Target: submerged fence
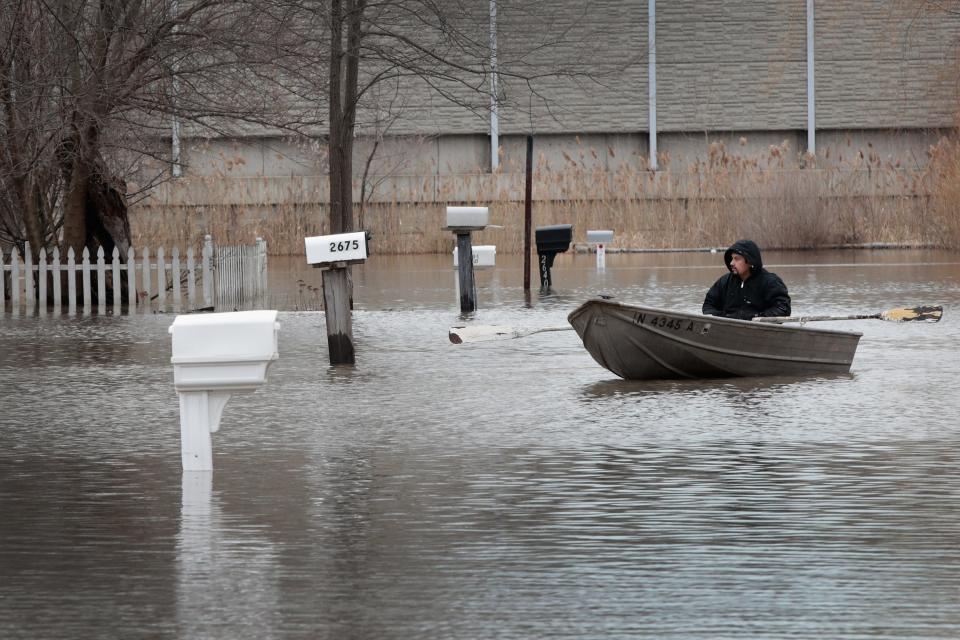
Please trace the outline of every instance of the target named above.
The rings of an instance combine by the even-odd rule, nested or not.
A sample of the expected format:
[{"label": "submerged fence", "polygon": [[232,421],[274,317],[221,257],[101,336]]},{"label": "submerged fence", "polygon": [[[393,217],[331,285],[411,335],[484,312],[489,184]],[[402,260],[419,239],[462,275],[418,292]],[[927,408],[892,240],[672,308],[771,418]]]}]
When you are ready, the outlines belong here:
[{"label": "submerged fence", "polygon": [[267,255],[266,242],[258,237],[254,245],[230,246],[219,246],[214,249],[214,272],[216,276],[216,294],[218,307],[239,307],[247,301],[257,299],[267,292]]},{"label": "submerged fence", "polygon": [[162,246],[152,255],[149,248],[142,249],[139,256],[131,246],[123,261],[118,249],[114,248],[109,263],[101,246],[94,262],[88,250],[84,248],[79,263],[73,249],[69,249],[64,261],[57,247],[49,254],[42,248],[35,262],[30,246],[26,242],[22,259],[13,250],[7,260],[0,251],[0,313],[9,305],[12,311],[66,313],[73,315],[79,311],[87,316],[96,308],[98,314],[144,313],[174,311],[210,310],[224,306],[235,308],[266,293],[267,277],[266,242],[258,237],[254,245],[215,248],[208,234],[198,259],[192,247],[188,249],[182,259],[178,248],[174,248],[168,259]]}]

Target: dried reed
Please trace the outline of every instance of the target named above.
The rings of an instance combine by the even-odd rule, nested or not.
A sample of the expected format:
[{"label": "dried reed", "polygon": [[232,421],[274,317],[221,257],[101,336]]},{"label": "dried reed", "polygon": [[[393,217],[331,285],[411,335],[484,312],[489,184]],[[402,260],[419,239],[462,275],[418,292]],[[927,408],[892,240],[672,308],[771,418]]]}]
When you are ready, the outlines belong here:
[{"label": "dried reed", "polygon": [[[791,152],[786,142],[754,157],[731,154],[720,142],[711,145],[706,156],[683,168],[673,167],[665,155],[657,172],[625,165],[613,172],[594,167],[567,154],[564,167],[552,168],[542,156],[534,172],[533,225],[573,223],[576,241],[582,241],[587,229],[614,229],[616,234],[612,248],[662,248],[722,246],[739,237],[751,237],[764,247],[803,248],[852,243],[933,243],[960,247],[960,221],[956,212],[960,196],[960,141],[947,138],[930,151],[930,163],[921,170],[906,170],[871,153],[823,166]],[[256,236],[266,238],[271,254],[302,255],[304,237],[326,233],[326,177],[240,178],[219,175],[169,182],[156,195],[132,209],[131,220],[136,246],[186,246],[211,233],[220,244],[248,243]],[[490,205],[492,223],[505,226],[475,234],[475,244],[496,244],[500,253],[522,251],[524,175],[508,167],[503,173],[393,178],[357,216],[373,234],[372,250],[382,254],[449,252],[454,236],[443,230],[445,205],[465,203]]]}]

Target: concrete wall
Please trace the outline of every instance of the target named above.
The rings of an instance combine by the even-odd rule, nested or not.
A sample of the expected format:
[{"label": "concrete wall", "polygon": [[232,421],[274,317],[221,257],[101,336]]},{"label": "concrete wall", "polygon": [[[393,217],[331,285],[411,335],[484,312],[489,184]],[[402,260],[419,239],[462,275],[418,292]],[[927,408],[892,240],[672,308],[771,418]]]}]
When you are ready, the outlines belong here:
[{"label": "concrete wall", "polygon": [[[717,161],[718,153],[760,169],[799,167],[807,132],[799,130],[670,132],[659,134],[660,169],[682,172]],[[237,141],[210,141],[197,146],[186,144],[184,154],[188,176],[203,177],[209,181],[264,178],[315,177],[326,176],[325,150],[306,148],[278,138]],[[398,137],[381,141],[369,170],[368,180],[381,183],[441,176],[467,176],[488,174],[490,139],[482,134],[427,137]],[[647,134],[637,133],[557,134],[534,135],[534,167],[540,172],[647,170],[648,158]],[[941,129],[894,130],[853,129],[818,131],[817,165],[857,169],[871,159],[909,169],[921,169],[927,162],[929,149],[948,131]],[[502,135],[500,173],[524,173],[526,158],[526,135]],[[358,138],[354,163],[354,178],[360,182],[372,143]]]},{"label": "concrete wall", "polygon": [[910,1],[893,2],[876,0],[853,2],[842,0],[815,0],[817,112],[818,127],[826,129],[933,128],[954,126],[957,113],[957,45],[960,38],[960,20],[955,12],[949,14],[934,10],[937,3]]},{"label": "concrete wall", "polygon": [[[658,147],[662,168],[678,170],[709,161],[719,153],[754,161],[760,169],[798,165],[806,144],[806,0],[671,0],[657,4]],[[576,75],[536,80],[536,96],[523,84],[505,79],[502,86],[509,101],[501,108],[501,173],[523,173],[526,134],[534,134],[537,165],[541,170],[621,171],[648,167],[647,3],[639,0],[557,0],[538,7],[536,15],[521,3],[504,3],[500,16],[500,49],[505,62],[536,39],[564,41],[526,63],[544,71],[559,66]],[[862,155],[913,169],[924,165],[927,149],[953,124],[958,102],[957,44],[960,39],[960,15],[933,11],[929,2],[815,0],[817,165],[856,166]],[[490,171],[490,147],[486,95],[463,93],[461,106],[449,103],[414,80],[403,86],[399,100],[406,108],[379,145],[368,171],[381,194],[419,188],[416,181],[445,176],[478,176]],[[186,140],[184,156],[187,176],[226,179],[323,176],[326,171],[325,151],[318,142],[299,144],[266,134],[237,140]],[[354,161],[355,178],[362,176],[373,141],[360,129]]]}]

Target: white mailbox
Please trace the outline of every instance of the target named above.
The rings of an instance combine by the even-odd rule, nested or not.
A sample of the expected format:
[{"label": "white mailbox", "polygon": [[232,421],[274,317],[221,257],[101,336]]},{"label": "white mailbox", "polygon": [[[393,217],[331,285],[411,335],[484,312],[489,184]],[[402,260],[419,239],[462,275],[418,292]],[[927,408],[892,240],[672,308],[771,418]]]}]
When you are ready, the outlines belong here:
[{"label": "white mailbox", "polygon": [[[472,247],[473,264],[475,268],[487,268],[495,266],[496,249],[496,245],[479,245]],[[454,247],[453,252],[453,264],[454,268],[459,268],[459,254],[458,247]]]},{"label": "white mailbox", "polygon": [[605,245],[613,241],[614,232],[611,230],[587,230],[587,244],[596,244],[596,265],[598,270],[605,270]]},{"label": "white mailbox", "polygon": [[587,230],[587,244],[608,244],[613,241],[614,233],[612,230]]},{"label": "white mailbox", "polygon": [[320,267],[337,263],[352,264],[363,262],[367,259],[366,231],[311,237],[305,238],[306,257],[308,264]]},{"label": "white mailbox", "polygon": [[265,383],[270,365],[279,358],[277,310],[263,310],[226,313],[179,315],[169,329],[172,339],[172,362],[174,370],[174,385],[180,399],[182,459],[184,471],[212,471],[212,448],[210,434],[218,430],[223,409],[232,394],[253,391]]},{"label": "white mailbox", "polygon": [[489,211],[488,207],[478,207],[448,206],[446,210],[446,228],[455,232],[460,231],[465,231],[482,230],[489,225]]}]

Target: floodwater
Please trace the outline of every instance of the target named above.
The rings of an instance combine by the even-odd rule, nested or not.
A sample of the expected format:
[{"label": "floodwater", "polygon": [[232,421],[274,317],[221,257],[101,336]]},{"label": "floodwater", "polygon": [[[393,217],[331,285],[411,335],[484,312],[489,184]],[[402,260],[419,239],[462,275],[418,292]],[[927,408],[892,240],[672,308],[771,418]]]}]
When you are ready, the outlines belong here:
[{"label": "floodwater", "polygon": [[231,399],[213,441],[214,473],[181,474],[178,407],[169,359],[171,315],[83,317],[0,316],[0,638],[18,638],[815,638],[958,638],[960,629],[960,255],[933,251],[768,253],[767,264],[789,284],[796,314],[846,315],[920,304],[945,305],[940,324],[854,321],[825,324],[864,333],[850,374],[826,377],[644,382],[621,381],[594,363],[571,330],[471,345],[450,345],[446,329],[462,322],[557,327],[578,303],[599,292],[655,306],[696,311],[707,287],[722,273],[720,256],[707,254],[609,255],[602,274],[591,255],[560,255],[553,271],[556,294],[524,301],[519,258],[501,255],[496,269],[477,273],[480,311],[461,318],[449,256],[373,257],[355,272],[357,366],[328,366],[323,314],[312,311],[320,274],[293,260],[271,259],[271,306],[281,309],[280,355],[263,389]]}]

